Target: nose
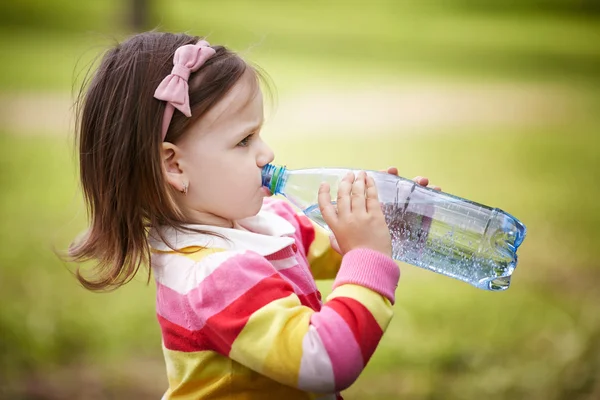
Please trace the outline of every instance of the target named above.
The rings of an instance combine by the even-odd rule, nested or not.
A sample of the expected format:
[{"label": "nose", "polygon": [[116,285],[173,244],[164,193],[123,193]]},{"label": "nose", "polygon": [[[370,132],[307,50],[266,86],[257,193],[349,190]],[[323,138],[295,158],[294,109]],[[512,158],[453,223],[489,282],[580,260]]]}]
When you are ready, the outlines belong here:
[{"label": "nose", "polygon": [[271,163],[274,159],[274,154],[270,147],[263,141],[261,144],[262,144],[261,149],[257,157],[257,165],[261,168],[265,166],[266,164]]}]

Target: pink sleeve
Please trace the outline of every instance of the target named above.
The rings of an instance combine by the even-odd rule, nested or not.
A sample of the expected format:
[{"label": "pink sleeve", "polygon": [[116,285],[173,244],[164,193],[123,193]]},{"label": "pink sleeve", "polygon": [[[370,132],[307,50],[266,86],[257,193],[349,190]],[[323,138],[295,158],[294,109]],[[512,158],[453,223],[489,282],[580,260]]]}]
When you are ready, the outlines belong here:
[{"label": "pink sleeve", "polygon": [[346,253],[342,259],[342,265],[333,285],[334,290],[338,287],[345,284],[353,284],[365,287],[374,291],[389,299],[393,305],[395,301],[395,292],[400,276],[400,270],[398,266],[389,256],[369,249],[355,249]]}]

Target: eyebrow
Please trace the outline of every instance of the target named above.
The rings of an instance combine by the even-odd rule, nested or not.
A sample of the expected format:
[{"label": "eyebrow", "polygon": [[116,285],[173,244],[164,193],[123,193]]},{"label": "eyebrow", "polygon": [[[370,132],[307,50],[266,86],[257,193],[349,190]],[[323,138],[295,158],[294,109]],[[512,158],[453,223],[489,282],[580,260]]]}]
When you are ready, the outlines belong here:
[{"label": "eyebrow", "polygon": [[249,128],[243,130],[243,134],[241,135],[246,135],[250,133],[258,130],[262,128],[264,122],[264,118],[258,125],[254,125]]}]

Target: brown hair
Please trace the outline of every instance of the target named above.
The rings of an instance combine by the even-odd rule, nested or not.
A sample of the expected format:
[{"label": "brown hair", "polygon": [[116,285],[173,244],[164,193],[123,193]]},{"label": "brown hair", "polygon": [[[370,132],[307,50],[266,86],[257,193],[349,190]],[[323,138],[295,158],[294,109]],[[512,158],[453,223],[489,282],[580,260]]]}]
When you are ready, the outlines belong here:
[{"label": "brown hair", "polygon": [[[201,38],[182,34],[148,32],[133,36],[105,53],[89,85],[83,84],[76,103],[80,166],[80,178],[91,226],[84,235],[72,243],[69,249],[69,256],[72,261],[81,262],[92,260],[96,261],[94,277],[88,279],[82,275],[80,266],[74,274],[85,288],[96,291],[116,289],[131,280],[142,265],[146,265],[151,257],[147,239],[148,229],[153,226],[166,225],[183,229],[182,216],[172,200],[170,187],[163,175],[161,164],[161,125],[165,103],[154,98],[154,91],[163,78],[171,72],[174,54],[177,48],[183,45],[196,43]],[[222,46],[212,46],[217,53],[189,78],[191,119],[176,111],[171,121],[165,141],[176,142],[191,124],[200,118],[225,96],[248,68],[259,74],[236,54]]]}]

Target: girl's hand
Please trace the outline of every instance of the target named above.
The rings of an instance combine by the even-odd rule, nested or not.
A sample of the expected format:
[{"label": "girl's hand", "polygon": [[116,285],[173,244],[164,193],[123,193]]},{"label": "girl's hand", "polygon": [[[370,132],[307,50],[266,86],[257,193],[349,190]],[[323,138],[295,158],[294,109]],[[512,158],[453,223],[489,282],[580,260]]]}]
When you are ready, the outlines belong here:
[{"label": "girl's hand", "polygon": [[[425,187],[429,187],[429,179],[425,177],[418,176],[413,179],[413,181],[420,185]],[[398,169],[395,167],[390,167],[386,170],[388,171],[383,170],[380,172],[386,172],[390,174],[398,176]],[[435,190],[441,191],[441,187],[437,186],[431,186],[430,188],[434,189]]]},{"label": "girl's hand", "polygon": [[[338,253],[342,254],[340,247],[336,238],[334,234],[331,234],[329,240],[330,238],[330,243],[332,248]],[[422,186],[428,187],[429,181],[427,177],[416,176],[413,181]],[[390,167],[386,170],[383,170],[379,172],[386,172],[390,174],[398,176],[398,169],[395,167]],[[441,187],[437,186],[431,186],[432,189],[436,190],[441,191]]]},{"label": "girl's hand", "polygon": [[324,183],[319,187],[318,201],[321,213],[325,221],[331,229],[337,241],[339,253],[343,255],[354,249],[361,248],[371,249],[390,256],[392,252],[391,237],[378,198],[377,190],[373,178],[367,176],[365,172],[361,171],[356,176],[350,171],[340,182],[337,199],[337,212],[331,201],[329,184]]}]

